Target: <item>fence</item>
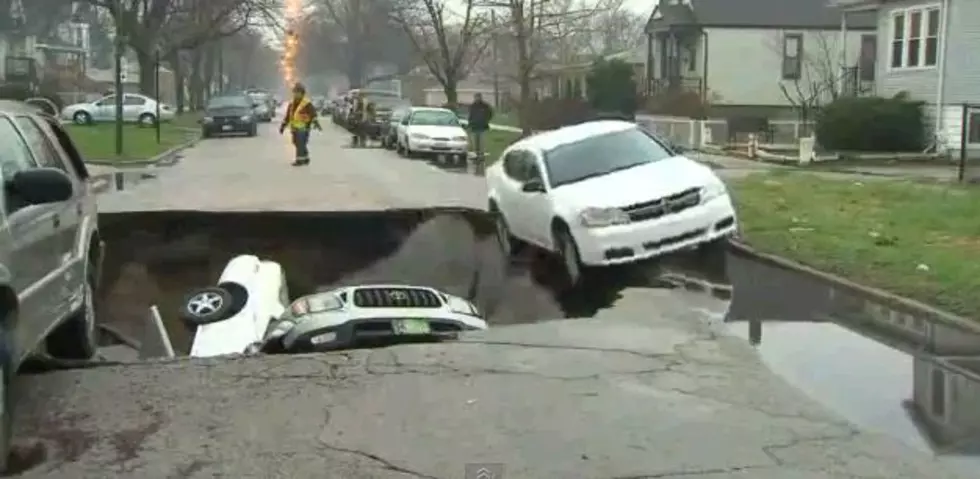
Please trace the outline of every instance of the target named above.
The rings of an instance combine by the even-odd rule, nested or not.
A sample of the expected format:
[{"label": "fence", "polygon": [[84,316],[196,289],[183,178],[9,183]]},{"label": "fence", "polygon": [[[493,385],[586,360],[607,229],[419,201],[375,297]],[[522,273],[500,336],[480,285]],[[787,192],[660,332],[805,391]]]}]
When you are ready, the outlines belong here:
[{"label": "fence", "polygon": [[[708,119],[702,120],[680,117],[639,114],[637,118],[637,123],[648,130],[668,139],[675,144],[693,149],[697,149],[709,146],[724,146],[730,143],[729,122],[725,119]],[[800,138],[810,134],[812,130],[812,125],[792,120],[777,120],[769,122],[771,136],[766,143],[773,147],[797,148]],[[747,142],[749,134],[740,132],[733,137],[735,143]]]}]

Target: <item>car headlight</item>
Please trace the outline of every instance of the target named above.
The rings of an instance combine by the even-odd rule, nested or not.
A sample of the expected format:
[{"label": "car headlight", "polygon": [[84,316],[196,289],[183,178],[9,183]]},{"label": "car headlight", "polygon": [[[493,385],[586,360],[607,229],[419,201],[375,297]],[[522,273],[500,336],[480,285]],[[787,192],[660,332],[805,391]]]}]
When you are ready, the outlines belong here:
[{"label": "car headlight", "polygon": [[467,141],[468,138],[465,136],[455,136],[457,137],[453,137],[453,140],[458,142],[462,142]]},{"label": "car headlight", "polygon": [[416,133],[413,133],[408,136],[413,139],[428,139],[429,137],[428,135]]},{"label": "car headlight", "polygon": [[460,299],[455,299],[448,302],[448,307],[453,313],[471,316],[481,317],[479,310],[470,302]]},{"label": "car headlight", "polygon": [[334,294],[318,294],[301,298],[295,301],[290,307],[290,311],[293,317],[300,318],[311,314],[339,310],[343,308],[343,303]]},{"label": "car headlight", "polygon": [[250,121],[252,117],[249,115],[244,115],[239,118],[243,121]]},{"label": "car headlight", "polygon": [[207,117],[207,116],[203,118],[203,122],[208,123],[214,122],[212,117]]},{"label": "car headlight", "polygon": [[702,202],[707,202],[719,197],[727,194],[727,190],[724,184],[718,180],[714,182],[710,183],[702,188]]},{"label": "car headlight", "polygon": [[579,219],[581,224],[586,227],[599,227],[623,224],[629,223],[629,216],[622,210],[618,208],[587,208],[579,214]]}]

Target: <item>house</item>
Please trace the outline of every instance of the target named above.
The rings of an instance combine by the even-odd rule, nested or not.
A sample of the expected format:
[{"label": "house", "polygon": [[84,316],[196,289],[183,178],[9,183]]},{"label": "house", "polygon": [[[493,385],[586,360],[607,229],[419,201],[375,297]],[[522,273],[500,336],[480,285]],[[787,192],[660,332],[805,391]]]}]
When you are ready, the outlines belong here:
[{"label": "house", "polygon": [[[534,82],[534,94],[540,98],[554,97],[567,98],[573,97],[585,99],[587,92],[587,77],[594,63],[590,60],[562,65],[541,65],[537,70]],[[641,87],[644,83],[646,72],[645,49],[635,49],[605,56],[603,59],[609,61],[616,60],[626,62],[634,68],[634,78]]]},{"label": "house", "polygon": [[980,58],[975,53],[976,46],[980,44],[980,0],[900,0],[831,0],[834,6],[846,11],[847,26],[854,15],[875,14],[878,36],[883,39],[876,49],[877,63],[875,86],[877,94],[886,97],[905,91],[911,98],[925,102],[927,118],[938,150],[959,153],[965,105],[977,105],[977,109],[967,108],[967,151],[980,150]]},{"label": "house", "polygon": [[646,28],[646,92],[651,95],[695,93],[712,106],[712,116],[763,116],[769,118],[797,118],[794,106],[806,100],[810,106],[829,101],[838,95],[864,91],[873,84],[874,56],[860,53],[873,51],[875,43],[875,16],[868,13],[847,15],[847,29],[842,28],[842,12],[823,0],[661,0],[650,15]]}]

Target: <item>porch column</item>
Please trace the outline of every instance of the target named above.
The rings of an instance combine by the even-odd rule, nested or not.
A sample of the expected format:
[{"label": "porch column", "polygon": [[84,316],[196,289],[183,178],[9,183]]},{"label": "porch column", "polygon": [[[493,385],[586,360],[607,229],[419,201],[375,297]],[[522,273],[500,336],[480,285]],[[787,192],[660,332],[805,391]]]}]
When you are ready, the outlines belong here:
[{"label": "porch column", "polygon": [[644,84],[645,84],[643,91],[648,95],[650,95],[652,89],[651,84],[654,74],[653,36],[651,33],[647,33],[647,49]]},{"label": "porch column", "polygon": [[[840,34],[838,45],[840,64],[840,74],[843,79],[847,66],[847,11],[841,11]],[[836,94],[840,97],[843,93],[843,81],[837,81],[835,84],[837,88]]]}]

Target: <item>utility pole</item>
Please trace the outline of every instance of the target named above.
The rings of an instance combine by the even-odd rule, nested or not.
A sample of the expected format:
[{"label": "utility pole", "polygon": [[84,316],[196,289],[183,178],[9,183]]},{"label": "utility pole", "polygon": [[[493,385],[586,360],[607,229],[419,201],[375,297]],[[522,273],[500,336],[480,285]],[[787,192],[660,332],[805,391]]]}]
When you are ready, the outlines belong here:
[{"label": "utility pole", "polygon": [[499,110],[500,106],[499,63],[499,37],[497,27],[495,11],[491,9],[491,24],[492,46],[493,77],[494,99],[494,106],[495,110]]},{"label": "utility pole", "polygon": [[123,153],[123,100],[124,96],[122,74],[122,60],[125,44],[125,38],[121,31],[122,17],[122,0],[115,0],[115,22],[116,32],[114,46],[114,83],[115,105],[115,152],[117,157],[121,157]]},{"label": "utility pole", "polygon": [[224,65],[223,42],[220,37],[217,41],[217,55],[218,77],[219,84],[218,93],[220,94],[224,93],[225,84],[224,71]]}]

